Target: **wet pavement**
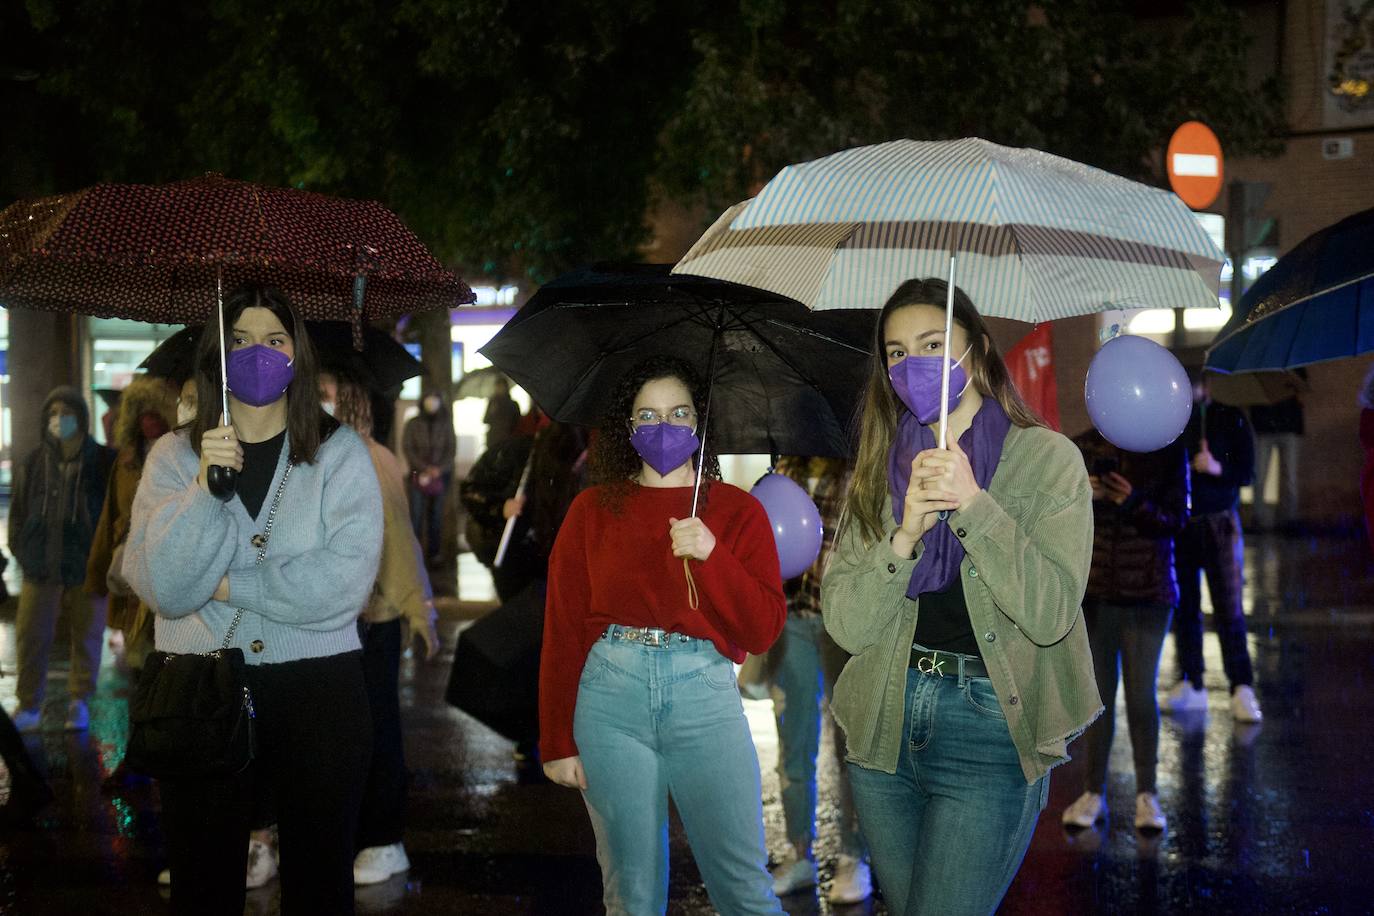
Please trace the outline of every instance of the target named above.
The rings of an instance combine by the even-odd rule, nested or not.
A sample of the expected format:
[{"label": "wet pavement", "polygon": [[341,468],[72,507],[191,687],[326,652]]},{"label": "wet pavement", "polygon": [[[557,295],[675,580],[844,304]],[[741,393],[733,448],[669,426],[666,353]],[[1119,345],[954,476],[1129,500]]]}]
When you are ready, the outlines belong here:
[{"label": "wet pavement", "polygon": [[[1050,806],[1040,821],[1030,853],[1004,904],[1003,913],[1353,913],[1374,911],[1374,598],[1374,567],[1363,539],[1330,535],[1306,538],[1250,537],[1246,602],[1264,723],[1258,727],[1232,724],[1215,637],[1206,637],[1210,716],[1166,720],[1161,734],[1159,792],[1170,829],[1152,841],[1131,829],[1134,788],[1126,729],[1120,727],[1110,764],[1109,828],[1067,835],[1058,816],[1082,787],[1077,761],[1053,772]],[[445,603],[444,654],[429,665],[407,660],[402,673],[407,750],[413,776],[407,846],[413,870],[384,885],[357,892],[360,913],[574,914],[599,912],[600,884],[590,828],[579,797],[513,765],[511,744],[444,703],[442,696],[457,634],[485,605],[485,574],[464,560],[457,585],[465,600]],[[169,909],[154,880],[163,863],[156,791],[147,786],[104,796],[99,782],[123,754],[128,681],[114,654],[107,651],[88,733],[44,732],[27,740],[58,795],[34,829],[0,836],[0,914],[159,914]],[[776,738],[768,702],[749,702],[749,712],[763,766],[767,837],[775,859],[786,847],[776,774]],[[670,914],[710,913],[711,909],[680,828],[673,831]],[[824,883],[835,856],[834,761],[826,755],[822,767],[819,853]],[[13,604],[0,617],[0,697],[11,703],[14,687]],[[802,895],[783,900],[794,915],[832,912],[823,899]],[[249,913],[277,912],[274,886],[250,893]],[[65,663],[56,659],[50,671],[53,714],[65,691]],[[1172,645],[1166,647],[1161,680],[1173,682]],[[835,913],[885,913],[873,902]]]}]

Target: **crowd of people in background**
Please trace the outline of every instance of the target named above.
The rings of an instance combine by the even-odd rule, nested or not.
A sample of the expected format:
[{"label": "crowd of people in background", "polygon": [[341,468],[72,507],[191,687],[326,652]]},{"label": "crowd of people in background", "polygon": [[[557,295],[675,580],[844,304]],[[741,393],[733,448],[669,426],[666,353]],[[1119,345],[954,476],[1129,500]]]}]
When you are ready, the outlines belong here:
[{"label": "crowd of people in background", "polygon": [[[515,743],[517,760],[537,763],[550,781],[581,791],[593,827],[609,913],[666,910],[668,801],[675,802],[713,904],[724,913],[781,913],[780,899],[817,887],[817,770],[826,727],[840,764],[838,854],[827,894],[833,903],[858,903],[880,887],[892,912],[992,912],[1012,882],[1048,797],[1049,773],[1075,750],[1086,758],[1081,792],[1060,817],[1066,828],[1089,829],[1105,820],[1117,691],[1122,683],[1135,778],[1134,827],[1157,834],[1168,826],[1157,792],[1161,653],[1172,628],[1179,670],[1164,692],[1164,709],[1181,716],[1206,711],[1201,583],[1206,580],[1235,723],[1261,721],[1242,599],[1241,487],[1255,485],[1257,526],[1292,528],[1301,518],[1296,492],[1301,400],[1243,410],[1213,401],[1199,376],[1192,420],[1178,441],[1150,455],[1125,452],[1091,430],[1071,440],[1050,430],[1020,399],[973,301],[956,289],[953,332],[944,340],[943,282],[905,283],[879,313],[853,459],[787,455],[775,465],[813,498],[824,526],[822,553],[803,575],[782,583],[769,522],[758,502],[724,481],[710,442],[699,439],[705,384],[688,365],[664,357],[638,366],[624,378],[596,432],[521,410],[502,379],[487,402],[485,451],[453,490],[458,442],[447,390],[427,384],[394,452],[373,436],[375,395],[363,381],[322,363],[293,304],[266,287],[241,288],[226,303],[233,349],[262,357],[230,363],[231,424],[221,417],[216,335],[206,331],[189,378],[137,377],[123,393],[107,447],[96,443],[82,392],[58,387],[44,403],[42,444],[18,464],[9,512],[9,548],[22,573],[17,612],[18,710],[0,721],[0,749],[12,778],[3,823],[26,821],[52,797],[21,741],[59,708],[64,729],[86,729],[105,632],[114,631],[135,682],[150,653],[243,649],[256,710],[259,752],[250,770],[230,778],[162,779],[160,788],[174,911],[242,913],[245,889],[280,877],[283,912],[352,912],[352,889],[406,872],[406,770],[398,684],[404,651],[432,660],[441,648],[430,576],[463,543],[489,570],[502,605],[532,593],[543,610],[542,657],[520,674],[539,705]],[[743,681],[760,681],[773,703],[788,855],[770,867],[762,823],[761,777],[734,667],[751,656]],[[61,616],[72,655],[64,702],[46,703],[47,663]],[[213,496],[207,474],[212,465],[237,470],[233,499]],[[1361,442],[1374,456],[1374,381],[1362,395]],[[105,781],[113,789],[145,778],[122,764]],[[1280,500],[1271,508],[1263,487],[1277,456]],[[701,511],[687,515],[683,498],[701,479]],[[949,363],[949,402],[929,383]],[[1374,459],[1361,482],[1367,505],[1374,502]],[[466,521],[459,534],[445,521],[456,503]]]}]

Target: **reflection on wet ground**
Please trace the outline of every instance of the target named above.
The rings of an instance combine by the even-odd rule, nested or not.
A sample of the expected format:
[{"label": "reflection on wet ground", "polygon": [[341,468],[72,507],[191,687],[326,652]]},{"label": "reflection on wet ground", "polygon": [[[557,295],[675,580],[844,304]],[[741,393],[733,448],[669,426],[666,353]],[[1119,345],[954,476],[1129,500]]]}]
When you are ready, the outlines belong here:
[{"label": "reflection on wet ground", "polygon": [[[1003,910],[1008,913],[1342,913],[1374,910],[1374,729],[1374,570],[1364,540],[1336,537],[1251,537],[1246,598],[1264,724],[1240,727],[1231,722],[1215,639],[1206,639],[1211,715],[1164,720],[1158,788],[1170,829],[1152,841],[1131,829],[1134,789],[1128,741],[1120,728],[1111,763],[1109,828],[1068,835],[1058,817],[1082,785],[1077,761],[1054,772],[1050,804]],[[446,655],[429,665],[405,662],[402,692],[413,781],[407,845],[412,872],[357,894],[360,913],[574,914],[599,912],[600,885],[590,829],[578,795],[516,770],[509,744],[442,701],[455,635],[466,623],[456,605],[444,625]],[[99,783],[123,754],[127,678],[108,651],[88,733],[44,732],[28,739],[59,796],[34,830],[0,837],[0,914],[163,913],[168,908],[154,881],[162,862],[155,788],[145,786],[107,797]],[[769,704],[750,702],[749,711],[764,769],[765,817],[770,850],[781,859],[785,845],[775,765],[777,749]],[[674,831],[670,913],[712,912],[680,829]],[[835,855],[834,760],[823,759],[819,849],[824,884]],[[14,690],[13,618],[0,625],[1,693],[9,702]],[[801,895],[783,901],[794,915],[832,912],[823,898]],[[272,885],[250,895],[248,913],[277,912]],[[63,700],[66,664],[59,661],[51,669],[50,703]],[[838,909],[842,913],[883,913],[880,902]],[[1161,667],[1166,685],[1175,675],[1171,646]]]}]

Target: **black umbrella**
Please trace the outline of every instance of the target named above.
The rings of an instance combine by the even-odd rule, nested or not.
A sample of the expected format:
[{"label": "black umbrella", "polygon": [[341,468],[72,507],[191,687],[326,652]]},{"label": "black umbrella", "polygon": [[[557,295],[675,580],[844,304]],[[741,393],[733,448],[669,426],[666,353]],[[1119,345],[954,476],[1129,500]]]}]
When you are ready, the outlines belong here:
[{"label": "black umbrella", "polygon": [[848,426],[864,384],[875,312],[864,310],[811,311],[793,300],[750,287],[702,277],[668,274],[669,265],[600,265],[570,273],[542,287],[481,352],[523,389],[555,420],[587,426],[600,426],[612,387],[633,365],[652,355],[673,355],[690,362],[711,384],[710,414],[703,424],[717,452],[841,456],[849,454]]},{"label": "black umbrella", "polygon": [[[364,346],[361,352],[354,348],[351,324],[344,322],[307,322],[307,329],[316,348],[321,369],[342,374],[372,389],[384,391],[398,386],[408,379],[421,373],[421,365],[401,344],[384,332],[370,326],[363,329]],[[187,326],[164,341],[139,365],[153,375],[178,380],[189,378],[192,373],[196,349],[201,332],[201,326]]]}]

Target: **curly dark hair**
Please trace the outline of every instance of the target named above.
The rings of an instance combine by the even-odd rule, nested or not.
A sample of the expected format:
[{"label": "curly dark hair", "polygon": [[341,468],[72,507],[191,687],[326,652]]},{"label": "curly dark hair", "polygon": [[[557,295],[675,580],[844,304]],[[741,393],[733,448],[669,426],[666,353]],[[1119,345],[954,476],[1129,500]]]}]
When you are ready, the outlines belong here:
[{"label": "curly dark hair", "polygon": [[[601,504],[618,515],[634,485],[633,480],[642,466],[642,460],[630,442],[630,420],[636,396],[647,382],[669,378],[676,379],[687,388],[699,413],[704,413],[708,390],[694,369],[686,362],[676,357],[655,356],[643,360],[627,373],[614,388],[590,457],[591,483],[601,487]],[[700,452],[703,474],[701,497],[704,503],[709,491],[709,482],[721,480],[719,461],[709,435]]]}]

